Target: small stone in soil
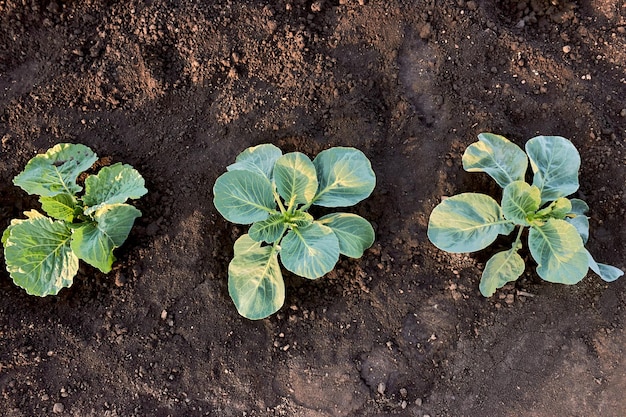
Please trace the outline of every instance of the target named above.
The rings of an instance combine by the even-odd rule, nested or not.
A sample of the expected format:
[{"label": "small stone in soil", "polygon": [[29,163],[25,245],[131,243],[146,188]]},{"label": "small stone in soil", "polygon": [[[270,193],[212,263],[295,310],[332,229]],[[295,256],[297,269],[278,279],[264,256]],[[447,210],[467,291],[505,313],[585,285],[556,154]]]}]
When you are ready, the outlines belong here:
[{"label": "small stone in soil", "polygon": [[61,403],[55,403],[53,406],[53,413],[58,414],[63,413],[65,409],[63,404]]}]

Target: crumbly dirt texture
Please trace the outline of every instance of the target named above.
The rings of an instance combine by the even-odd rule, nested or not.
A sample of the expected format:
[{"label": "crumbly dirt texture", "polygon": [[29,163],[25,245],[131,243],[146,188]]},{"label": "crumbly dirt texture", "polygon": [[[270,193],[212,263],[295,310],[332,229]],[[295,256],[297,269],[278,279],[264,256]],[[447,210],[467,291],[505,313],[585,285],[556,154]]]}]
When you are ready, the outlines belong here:
[{"label": "crumbly dirt texture", "polygon": [[[30,158],[61,142],[84,143],[110,162],[130,163],[144,175],[150,193],[135,204],[143,212],[125,245],[117,250],[114,271],[107,276],[83,264],[73,286],[47,298],[31,297],[13,284],[0,259],[0,402],[3,416],[148,416],[152,417],[247,416],[350,417],[415,416],[626,416],[626,333],[626,278],[607,284],[591,273],[576,287],[540,281],[528,253],[526,274],[488,299],[479,295],[478,284],[483,266],[494,250],[511,243],[503,238],[491,250],[470,254],[448,254],[433,247],[426,235],[429,214],[442,197],[469,191],[500,195],[488,175],[463,172],[460,155],[481,131],[501,134],[521,146],[534,135],[559,135],[571,139],[582,156],[580,197],[591,206],[589,249],[599,261],[626,268],[626,5],[623,1],[505,0],[464,1],[352,0],[205,1],[187,0],[72,1],[0,0],[0,228],[39,203],[11,183]],[[212,184],[240,151],[263,142],[312,156],[331,146],[353,146],[369,156],[378,181],[372,196],[349,210],[373,221],[378,239],[360,260],[341,258],[335,270],[314,282],[285,273],[288,294],[284,308],[266,320],[250,321],[239,316],[227,292],[227,269],[235,239],[247,229],[224,221],[213,206]]]}]

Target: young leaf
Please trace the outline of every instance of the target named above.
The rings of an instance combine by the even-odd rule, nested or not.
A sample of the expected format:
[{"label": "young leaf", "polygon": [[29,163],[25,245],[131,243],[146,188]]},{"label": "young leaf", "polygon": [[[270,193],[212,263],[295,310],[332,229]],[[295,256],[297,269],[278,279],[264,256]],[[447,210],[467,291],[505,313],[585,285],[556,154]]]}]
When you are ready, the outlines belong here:
[{"label": "young leaf", "polygon": [[267,317],[280,309],[284,302],[285,290],[281,272],[276,253],[272,246],[262,246],[247,235],[243,235],[236,241],[235,246],[234,256],[229,265],[228,272],[229,276],[228,283],[229,293],[240,315],[253,320],[261,319]]},{"label": "young leaf", "polygon": [[565,197],[575,192],[579,188],[578,173],[581,159],[578,152],[573,144],[568,140],[559,136],[540,136],[530,139],[526,144],[526,151],[529,157],[534,175],[533,184],[541,190],[541,205],[549,201],[553,201],[561,197]]},{"label": "young leaf", "polygon": [[587,254],[589,262],[589,267],[606,282],[610,282],[614,281],[623,275],[624,275],[624,272],[614,266],[598,263],[595,261],[589,251],[587,251]]},{"label": "young leaf", "polygon": [[473,252],[485,248],[494,241],[499,234],[507,235],[513,230],[514,224],[504,218],[501,208],[495,200],[488,195],[473,193],[464,193],[443,200],[433,211],[430,216],[428,228],[428,236],[431,242],[440,249],[455,253]]},{"label": "young leaf", "polygon": [[589,268],[589,260],[581,238],[576,228],[564,220],[549,219],[541,224],[532,224],[529,235],[529,246],[531,254],[537,263],[537,272],[544,280],[557,283],[574,284],[583,279]]},{"label": "young leaf", "polygon": [[369,248],[373,244],[375,237],[374,231],[370,223],[366,220],[358,215],[347,213],[335,213],[321,217],[318,221],[322,224],[331,228],[337,237],[339,244],[339,249],[341,254],[354,258],[360,258],[365,250]]},{"label": "young leaf", "polygon": [[374,189],[376,180],[370,162],[362,152],[354,148],[336,147],[319,153],[313,162],[316,169],[319,185],[317,193],[313,200],[314,204],[326,207],[344,207],[351,206],[368,197]]},{"label": "young leaf", "polygon": [[272,180],[274,165],[277,159],[282,156],[282,150],[271,144],[264,144],[248,148],[236,157],[236,162],[227,167],[227,171],[234,171],[238,170],[249,171],[264,175],[268,180]]},{"label": "young leaf", "polygon": [[39,215],[25,220],[14,221],[9,228],[6,240],[3,235],[5,260],[7,269],[15,283],[26,290],[27,294],[40,296],[55,295],[63,288],[71,285],[78,270],[78,259],[70,247],[70,241],[71,231],[67,224],[61,221],[54,221],[47,217]]},{"label": "young leaf", "polygon": [[574,199],[570,199],[571,207],[572,205],[571,212],[571,213],[580,215],[584,215],[589,211],[589,207],[586,202],[580,199],[572,198]]},{"label": "young leaf", "polygon": [[497,253],[489,259],[482,274],[479,288],[483,296],[488,297],[492,296],[498,288],[500,288],[508,282],[517,280],[521,276],[525,269],[525,265],[523,260],[517,252],[518,248],[514,247],[507,251]]},{"label": "young leaf", "polygon": [[214,186],[214,202],[215,206],[222,216],[233,223],[244,224],[248,224],[264,220],[271,214],[275,213],[276,205],[270,180],[261,174],[249,171],[234,170],[222,174],[217,180]]},{"label": "young leaf", "polygon": [[291,213],[285,221],[286,221],[290,227],[295,227],[302,228],[312,223],[314,219],[313,216],[306,212],[296,210],[292,215]]},{"label": "young leaf", "polygon": [[589,210],[589,206],[583,200],[577,199],[570,199],[571,209],[569,213],[566,214],[565,220],[576,228],[583,241],[583,245],[587,243],[589,236],[589,220],[586,214]]},{"label": "young leaf", "polygon": [[27,164],[23,172],[14,178],[13,182],[28,193],[48,197],[52,197],[62,193],[73,195],[82,190],[80,186],[76,184],[76,179],[81,173],[90,168],[93,163],[97,161],[97,155],[87,146],[80,144],[58,144],[44,154],[40,154],[31,159]]},{"label": "young leaf", "polygon": [[53,218],[58,220],[62,220],[71,223],[77,213],[78,209],[75,198],[71,195],[67,194],[59,194],[53,197],[40,197],[39,200],[42,206],[43,211]]},{"label": "young leaf", "polygon": [[484,172],[488,174],[503,188],[513,181],[522,181],[528,166],[528,160],[523,150],[502,136],[489,133],[482,133],[478,135],[479,141],[467,147],[462,157],[462,161],[464,169],[469,172]]},{"label": "young leaf", "polygon": [[564,219],[567,214],[572,212],[572,205],[569,199],[562,197],[554,201],[547,207],[537,212],[535,218],[547,218]]},{"label": "young leaf", "polygon": [[523,181],[515,181],[510,183],[504,188],[502,200],[502,210],[505,218],[519,225],[529,226],[528,219],[537,211],[540,205],[540,192],[538,188],[530,185]]},{"label": "young leaf", "polygon": [[138,171],[129,165],[118,163],[111,166],[102,168],[97,175],[90,175],[85,181],[85,193],[82,199],[83,203],[88,207],[84,213],[88,215],[94,212],[104,205],[124,203],[129,199],[137,199],[146,194],[145,181]]},{"label": "young leaf", "polygon": [[284,216],[283,214],[272,214],[266,219],[255,223],[250,227],[249,232],[250,238],[257,242],[263,242],[272,243],[279,239],[283,234],[287,227]]},{"label": "young leaf", "polygon": [[307,156],[298,152],[293,152],[281,156],[276,162],[274,168],[274,178],[278,192],[283,199],[288,203],[305,204],[311,202],[318,188],[318,182],[315,167]]},{"label": "young leaf", "polygon": [[286,269],[300,276],[311,279],[315,279],[320,277],[331,271],[337,262],[339,257],[339,243],[337,237],[330,228],[319,223],[314,222],[305,227],[291,230],[283,239],[280,253],[282,262]]},{"label": "young leaf", "polygon": [[74,228],[71,240],[71,248],[79,258],[106,273],[110,271],[114,259],[113,250],[122,245],[128,236],[136,218],[141,217],[141,212],[133,206],[126,204],[104,205],[93,214],[94,222],[84,223]]}]

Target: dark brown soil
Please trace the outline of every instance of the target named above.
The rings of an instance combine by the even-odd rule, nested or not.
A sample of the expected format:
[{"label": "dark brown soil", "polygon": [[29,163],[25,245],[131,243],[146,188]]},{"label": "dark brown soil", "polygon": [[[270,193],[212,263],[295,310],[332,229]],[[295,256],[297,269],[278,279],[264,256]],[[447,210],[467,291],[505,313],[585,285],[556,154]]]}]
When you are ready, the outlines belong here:
[{"label": "dark brown soil", "polygon": [[[195,0],[66,1],[0,0],[0,228],[37,203],[10,182],[31,157],[60,142],[84,142],[101,156],[134,165],[146,179],[150,193],[136,204],[143,212],[109,276],[84,265],[71,288],[44,298],[29,297],[0,270],[0,414],[7,416],[300,416],[304,417],[445,416],[626,416],[626,331],[626,278],[607,285],[592,273],[575,287],[542,282],[530,260],[525,276],[486,299],[477,291],[481,270],[489,253],[453,255],[437,250],[426,238],[428,216],[441,197],[465,191],[495,192],[488,176],[463,172],[460,155],[481,131],[499,133],[521,145],[537,134],[565,136],[573,141],[583,157],[579,196],[590,204],[592,233],[588,247],[598,260],[626,269],[626,6],[623,1],[505,0],[456,1],[358,0],[199,1]],[[378,241],[360,260],[342,259],[334,272],[314,282],[288,275],[287,302],[277,315],[255,322],[239,317],[227,293],[227,268],[234,240],[246,230],[221,219],[212,203],[212,183],[245,147],[268,142],[313,156],[323,149],[337,145],[358,147],[371,159],[379,182],[372,196],[353,210],[374,222]]]}]

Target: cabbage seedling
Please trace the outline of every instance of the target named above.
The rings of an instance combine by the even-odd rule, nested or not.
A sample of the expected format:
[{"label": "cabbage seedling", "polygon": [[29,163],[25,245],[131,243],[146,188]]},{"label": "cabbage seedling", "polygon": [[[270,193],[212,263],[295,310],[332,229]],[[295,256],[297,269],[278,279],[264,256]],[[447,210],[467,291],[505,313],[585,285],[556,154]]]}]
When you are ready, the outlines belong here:
[{"label": "cabbage seedling", "polygon": [[[578,173],[581,159],[577,150],[569,140],[558,136],[540,136],[530,139],[525,146],[526,152],[502,136],[488,133],[478,135],[479,141],[469,146],[462,157],[463,167],[467,172],[486,172],[503,188],[501,205],[488,195],[476,193],[464,193],[443,200],[431,213],[428,228],[428,237],[435,246],[448,252],[459,253],[478,251],[490,245],[499,234],[508,235],[518,226],[517,236],[510,249],[497,253],[486,263],[480,282],[480,292],[487,297],[509,282],[518,279],[525,270],[525,264],[518,252],[522,246],[521,239],[524,228],[529,227],[528,242],[530,252],[537,265],[537,273],[544,280],[557,283],[576,284],[586,276],[589,268],[607,282],[611,282],[623,275],[623,271],[609,265],[597,263],[584,246],[589,238],[588,204],[578,198],[566,198],[579,189]],[[530,184],[524,181],[529,159],[534,181]]]},{"label": "cabbage seedling", "polygon": [[349,207],[368,197],[375,187],[375,175],[367,158],[361,151],[352,148],[336,147],[323,151],[312,161],[302,153],[296,152],[284,154],[275,145],[265,144],[247,149],[238,156],[235,163],[227,167],[227,171],[217,179],[213,189],[215,207],[229,221],[239,224],[251,224],[248,233],[241,236],[234,244],[234,256],[228,267],[228,283],[229,293],[239,313],[249,319],[262,319],[276,312],[284,304],[285,290],[279,260],[279,255],[284,267],[295,274],[310,279],[317,279],[332,270],[341,254],[358,259],[374,242],[374,230],[368,221],[357,215],[349,213],[337,213],[326,215],[316,220],[307,211],[313,205],[328,207]]},{"label": "cabbage seedling", "polygon": [[25,212],[26,219],[14,219],[2,235],[6,267],[15,284],[25,289],[28,294],[40,296],[55,295],[63,288],[71,286],[78,269],[80,259],[106,273],[110,271],[114,259],[113,250],[124,243],[136,219],[141,216],[141,212],[125,202],[129,199],[136,199],[147,193],[143,178],[132,166],[119,163],[100,169],[96,175],[87,175],[83,187],[77,183],[78,176],[91,167],[99,158],[89,147],[79,144],[58,144],[43,154],[37,155],[28,162],[23,172],[16,176],[12,182],[28,193],[40,196],[41,208],[47,216],[35,210]]}]

